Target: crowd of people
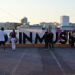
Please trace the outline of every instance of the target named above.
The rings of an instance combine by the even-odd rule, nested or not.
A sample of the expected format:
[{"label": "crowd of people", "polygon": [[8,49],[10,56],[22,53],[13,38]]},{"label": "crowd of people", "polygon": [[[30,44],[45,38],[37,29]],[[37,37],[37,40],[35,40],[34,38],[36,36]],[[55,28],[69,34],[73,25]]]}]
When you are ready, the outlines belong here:
[{"label": "crowd of people", "polygon": [[[0,47],[2,45],[5,51],[5,44],[8,39],[8,36],[4,30],[3,26],[0,31]],[[11,45],[12,50],[15,50],[16,48],[16,40],[17,42],[16,33],[14,29],[13,29],[9,36],[10,36],[10,41],[8,41],[12,44]]]},{"label": "crowd of people", "polygon": [[[45,48],[54,48],[54,44],[53,39],[54,35],[51,31],[50,29],[46,31],[44,35]],[[16,49],[16,45],[17,39],[15,29],[13,29],[9,36],[10,36],[10,41],[12,50],[15,50]],[[3,45],[4,50],[5,48],[5,44],[7,40],[8,37],[5,31],[4,30],[3,26],[0,30],[0,46]],[[74,47],[75,41],[75,31],[72,31],[71,33],[70,46],[73,47]]]}]

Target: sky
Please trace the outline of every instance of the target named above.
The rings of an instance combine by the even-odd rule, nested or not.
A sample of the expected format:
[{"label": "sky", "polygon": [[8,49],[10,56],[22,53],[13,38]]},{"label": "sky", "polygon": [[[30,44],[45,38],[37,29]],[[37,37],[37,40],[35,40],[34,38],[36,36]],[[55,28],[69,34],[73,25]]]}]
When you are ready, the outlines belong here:
[{"label": "sky", "polygon": [[21,22],[21,20],[23,17],[27,17],[29,22],[32,24],[36,24],[42,22],[59,22],[60,24],[60,16],[61,16],[65,15],[70,16],[70,22],[75,23],[75,0],[0,0],[0,22]]}]

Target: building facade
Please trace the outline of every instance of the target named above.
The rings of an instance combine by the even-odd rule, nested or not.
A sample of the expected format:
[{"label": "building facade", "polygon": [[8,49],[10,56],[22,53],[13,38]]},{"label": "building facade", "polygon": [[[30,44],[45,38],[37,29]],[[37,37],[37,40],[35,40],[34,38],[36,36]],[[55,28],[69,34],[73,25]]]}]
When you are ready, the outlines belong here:
[{"label": "building facade", "polygon": [[0,23],[0,28],[3,27],[4,27],[5,30],[9,30],[16,29],[19,24],[20,23],[15,23],[7,22],[5,23]]},{"label": "building facade", "polygon": [[69,16],[61,16],[60,21],[61,26],[69,26]]}]

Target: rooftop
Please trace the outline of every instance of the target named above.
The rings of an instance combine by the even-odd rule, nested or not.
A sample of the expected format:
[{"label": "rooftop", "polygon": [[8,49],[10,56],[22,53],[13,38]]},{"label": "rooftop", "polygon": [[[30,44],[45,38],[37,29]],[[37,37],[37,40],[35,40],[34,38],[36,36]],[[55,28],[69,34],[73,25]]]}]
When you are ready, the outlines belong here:
[{"label": "rooftop", "polygon": [[6,48],[4,51],[3,48],[0,48],[0,75],[75,75],[75,48],[57,48],[51,49],[39,48],[35,48],[29,47],[31,48],[24,47],[22,48],[18,48],[14,51],[11,50],[11,48]]}]

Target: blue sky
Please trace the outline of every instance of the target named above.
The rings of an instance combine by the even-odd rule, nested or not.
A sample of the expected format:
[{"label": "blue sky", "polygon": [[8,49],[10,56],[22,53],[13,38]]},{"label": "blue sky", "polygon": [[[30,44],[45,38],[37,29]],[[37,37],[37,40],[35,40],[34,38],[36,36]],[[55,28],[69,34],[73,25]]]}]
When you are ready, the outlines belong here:
[{"label": "blue sky", "polygon": [[26,16],[27,17],[28,17],[29,22],[33,24],[34,23],[39,23],[44,21],[47,22],[60,22],[60,16],[65,15],[66,15],[70,16],[70,20],[71,22],[75,22],[75,0],[0,0],[0,22],[5,22],[9,21],[10,22],[20,22],[20,19]]}]

